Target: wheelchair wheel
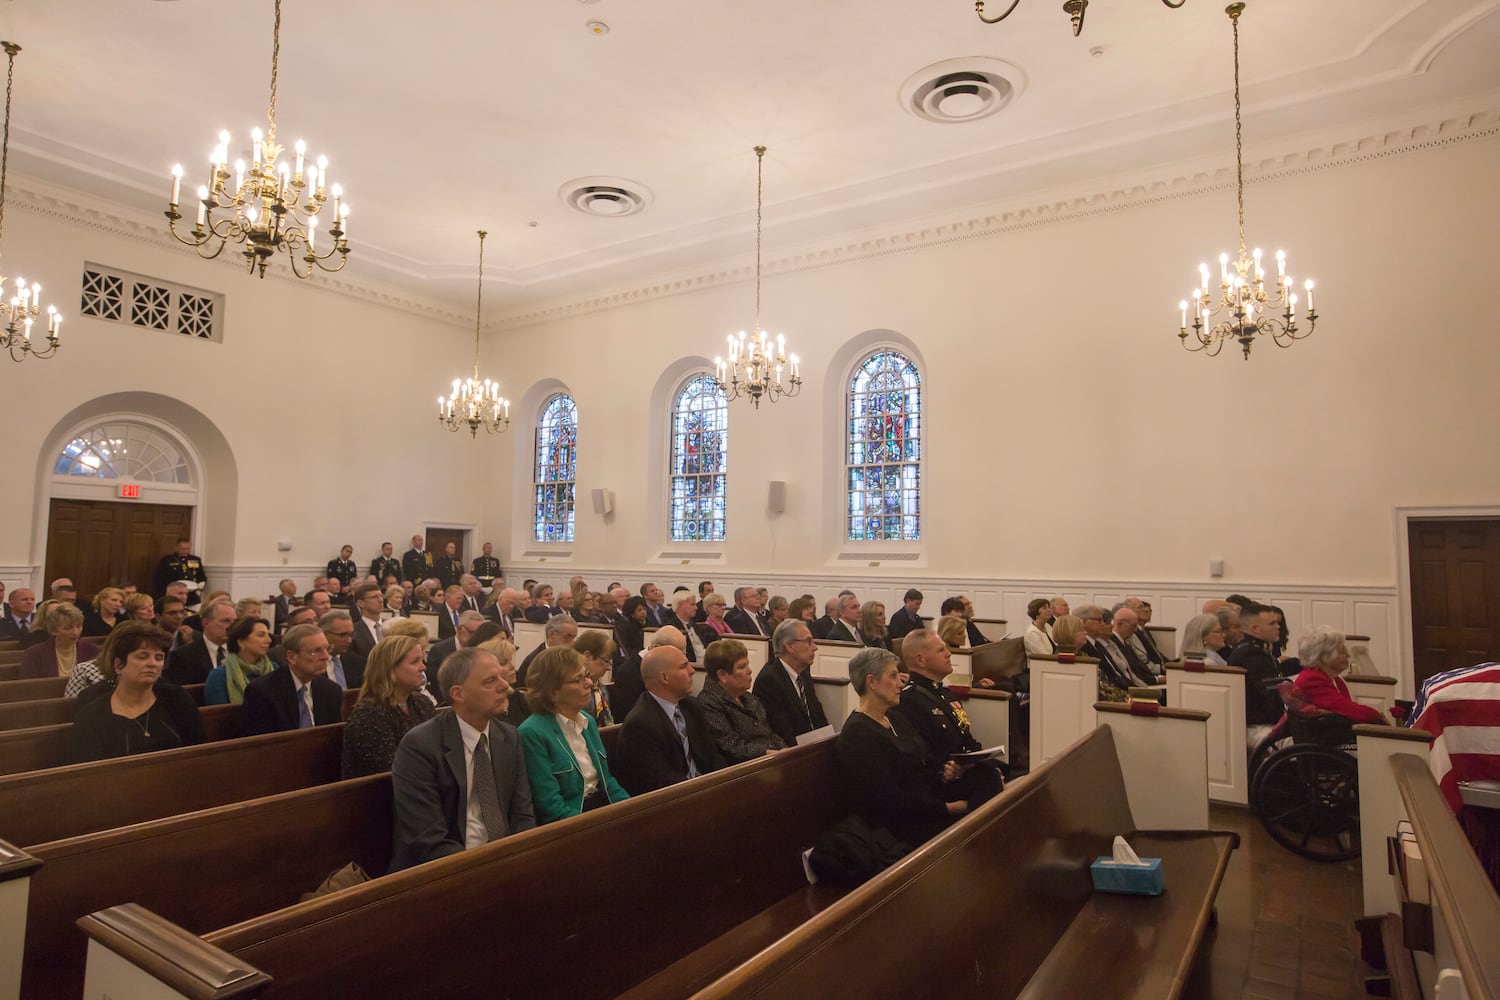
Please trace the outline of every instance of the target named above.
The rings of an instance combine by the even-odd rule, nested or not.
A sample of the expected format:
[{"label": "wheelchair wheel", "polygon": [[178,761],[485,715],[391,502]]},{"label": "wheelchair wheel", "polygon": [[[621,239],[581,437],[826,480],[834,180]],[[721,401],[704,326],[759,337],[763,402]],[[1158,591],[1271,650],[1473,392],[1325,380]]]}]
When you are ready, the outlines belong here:
[{"label": "wheelchair wheel", "polygon": [[1293,745],[1270,754],[1253,777],[1250,796],[1251,807],[1271,837],[1289,850],[1312,860],[1334,862],[1350,860],[1360,854],[1359,808],[1356,761],[1351,755],[1324,747],[1309,745]]}]

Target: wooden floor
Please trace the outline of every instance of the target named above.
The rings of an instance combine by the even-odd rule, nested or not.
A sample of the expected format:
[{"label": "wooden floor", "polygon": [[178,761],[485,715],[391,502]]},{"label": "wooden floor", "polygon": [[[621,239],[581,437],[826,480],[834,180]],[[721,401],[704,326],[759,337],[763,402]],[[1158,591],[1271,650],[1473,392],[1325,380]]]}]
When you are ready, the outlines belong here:
[{"label": "wooden floor", "polygon": [[1362,911],[1361,871],[1359,859],[1338,865],[1306,861],[1276,844],[1246,810],[1215,806],[1211,811],[1211,828],[1238,831],[1243,841],[1233,857],[1218,898],[1218,924],[1203,945],[1187,996],[1207,1000],[1295,1000],[1362,1000],[1365,996],[1354,920]]}]

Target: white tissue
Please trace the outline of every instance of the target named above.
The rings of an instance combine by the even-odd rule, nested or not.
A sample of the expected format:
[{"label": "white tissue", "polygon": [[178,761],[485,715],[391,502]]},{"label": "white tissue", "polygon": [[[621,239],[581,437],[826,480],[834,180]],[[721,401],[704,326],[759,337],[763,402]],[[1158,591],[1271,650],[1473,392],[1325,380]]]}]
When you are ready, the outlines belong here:
[{"label": "white tissue", "polygon": [[1112,850],[1114,863],[1139,866],[1146,866],[1147,863],[1142,861],[1123,836],[1116,836],[1113,841],[1113,846]]}]

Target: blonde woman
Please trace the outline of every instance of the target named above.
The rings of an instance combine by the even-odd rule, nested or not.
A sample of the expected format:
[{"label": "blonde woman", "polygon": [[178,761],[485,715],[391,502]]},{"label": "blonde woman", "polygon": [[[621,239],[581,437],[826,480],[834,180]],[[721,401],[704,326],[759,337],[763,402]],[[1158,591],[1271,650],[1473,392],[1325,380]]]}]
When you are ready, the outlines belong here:
[{"label": "blonde woman", "polygon": [[425,685],[424,650],[420,640],[412,636],[387,634],[373,647],[367,659],[364,678],[357,702],[346,721],[343,742],[341,775],[344,780],[389,771],[399,742],[412,727],[436,715],[435,705],[421,693]]},{"label": "blonde woman", "polygon": [[82,635],[90,638],[106,636],[120,620],[120,612],[125,600],[124,590],[114,587],[104,587],[96,594],[89,611],[84,612]]}]

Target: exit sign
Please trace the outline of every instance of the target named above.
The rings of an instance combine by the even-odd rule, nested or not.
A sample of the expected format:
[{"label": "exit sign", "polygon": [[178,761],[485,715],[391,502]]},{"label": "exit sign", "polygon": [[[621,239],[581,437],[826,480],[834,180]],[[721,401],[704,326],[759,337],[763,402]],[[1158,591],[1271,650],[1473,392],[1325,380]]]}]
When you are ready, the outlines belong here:
[{"label": "exit sign", "polygon": [[118,495],[122,498],[134,499],[140,497],[140,485],[136,484],[121,484],[118,489]]}]

